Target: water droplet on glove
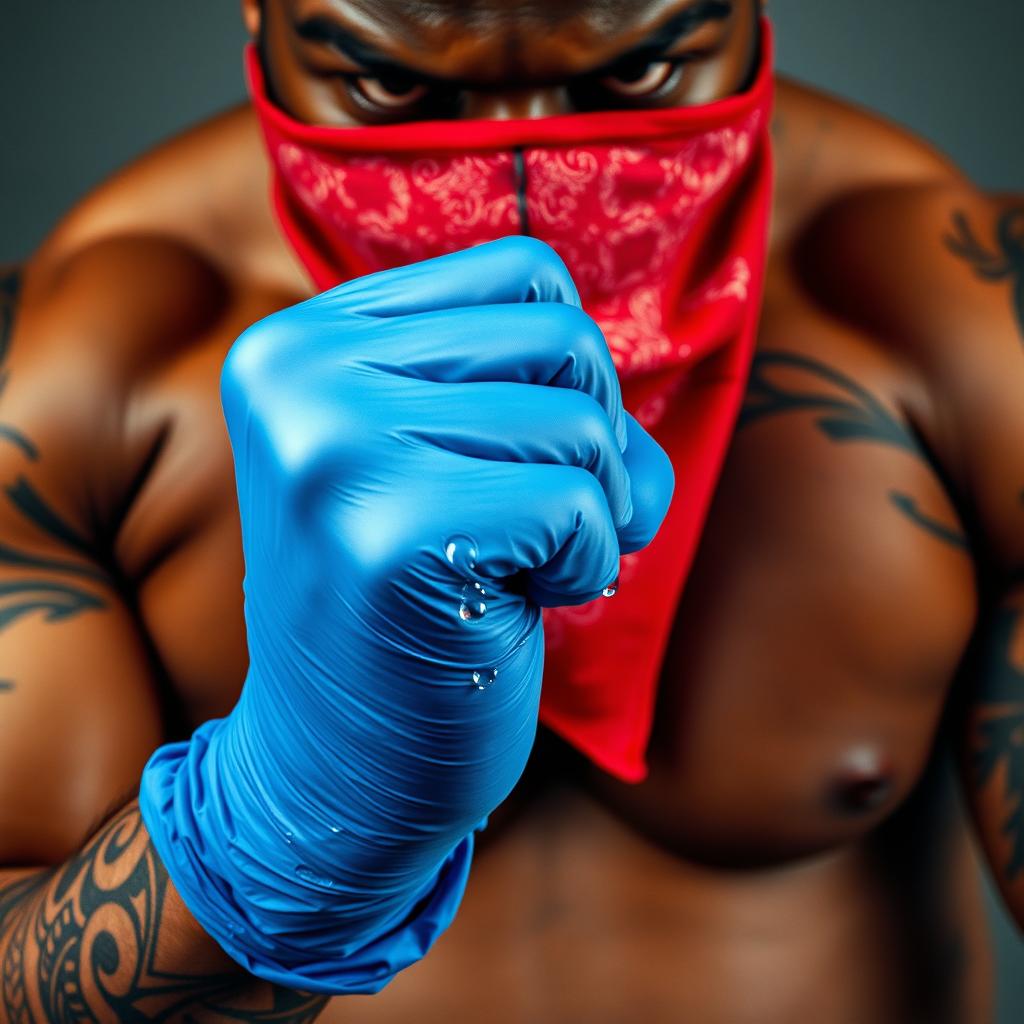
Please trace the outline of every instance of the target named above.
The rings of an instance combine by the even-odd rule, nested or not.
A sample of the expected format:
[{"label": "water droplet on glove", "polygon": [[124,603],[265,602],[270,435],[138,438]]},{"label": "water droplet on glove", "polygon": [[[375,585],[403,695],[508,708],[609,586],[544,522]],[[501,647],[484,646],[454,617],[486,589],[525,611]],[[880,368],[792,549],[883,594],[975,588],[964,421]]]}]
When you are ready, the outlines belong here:
[{"label": "water droplet on glove", "polygon": [[295,871],[296,876],[305,882],[322,887],[331,888],[335,885],[333,880],[318,874],[310,868],[304,865],[299,865]]},{"label": "water droplet on glove", "polygon": [[455,534],[446,541],[444,549],[447,561],[458,569],[464,575],[468,575],[475,567],[478,556],[478,549],[475,541],[469,536],[462,534]]},{"label": "water droplet on glove", "polygon": [[472,673],[472,682],[476,689],[482,691],[493,685],[497,676],[497,668],[492,668],[485,670],[477,670]]},{"label": "water droplet on glove", "polygon": [[459,616],[464,621],[475,621],[481,619],[486,614],[486,592],[483,586],[478,582],[468,583],[463,587],[459,610]]}]

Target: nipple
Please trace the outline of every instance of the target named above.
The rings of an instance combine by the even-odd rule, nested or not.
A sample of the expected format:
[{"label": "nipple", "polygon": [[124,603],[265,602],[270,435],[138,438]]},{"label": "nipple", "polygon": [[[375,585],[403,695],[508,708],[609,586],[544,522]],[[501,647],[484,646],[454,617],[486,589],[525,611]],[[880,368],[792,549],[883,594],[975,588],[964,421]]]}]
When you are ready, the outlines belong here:
[{"label": "nipple", "polygon": [[891,768],[878,750],[870,747],[860,747],[847,752],[832,787],[831,801],[835,809],[845,814],[867,814],[883,806],[892,794],[894,782]]}]

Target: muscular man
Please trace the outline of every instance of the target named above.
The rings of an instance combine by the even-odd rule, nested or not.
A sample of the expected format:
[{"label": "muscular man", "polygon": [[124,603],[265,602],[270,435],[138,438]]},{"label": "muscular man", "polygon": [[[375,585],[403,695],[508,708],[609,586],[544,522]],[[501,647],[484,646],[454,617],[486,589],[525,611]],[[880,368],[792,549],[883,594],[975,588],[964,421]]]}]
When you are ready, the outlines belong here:
[{"label": "muscular man", "polygon": [[[0,1019],[16,1023],[54,1020],[627,1021],[980,1023],[991,1016],[990,959],[971,832],[951,793],[942,751],[955,747],[975,828],[1010,912],[1024,920],[1024,208],[983,196],[939,155],[881,120],[786,81],[777,81],[772,131],[775,173],[763,301],[745,395],[663,657],[643,782],[622,781],[542,728],[522,780],[479,839],[471,880],[457,916],[436,947],[377,994],[326,999],[245,972],[197,922],[198,903],[171,882],[133,799],[154,749],[233,711],[250,663],[242,604],[243,552],[235,474],[217,388],[226,353],[248,326],[319,291],[268,199],[272,162],[250,106],[226,113],[145,157],[88,197],[4,286],[0,530]],[[759,69],[756,0],[582,0],[545,7],[509,0],[422,4],[391,0],[244,0],[269,101],[296,121],[335,127],[438,119],[522,119],[608,109],[696,108],[751,91]],[[300,363],[313,339],[300,328],[288,336]],[[299,569],[281,559],[282,586]]]}]

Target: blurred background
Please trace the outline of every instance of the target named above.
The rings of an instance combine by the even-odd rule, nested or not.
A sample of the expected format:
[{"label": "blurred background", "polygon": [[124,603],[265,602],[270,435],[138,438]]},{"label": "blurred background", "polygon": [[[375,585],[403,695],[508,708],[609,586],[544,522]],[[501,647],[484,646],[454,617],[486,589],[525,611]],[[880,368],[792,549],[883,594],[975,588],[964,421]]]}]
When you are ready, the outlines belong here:
[{"label": "blurred background", "polygon": [[[35,247],[58,217],[88,189],[142,150],[244,97],[240,55],[244,36],[236,0],[36,0],[0,0],[0,121],[5,136],[0,153],[0,262],[21,259]],[[784,72],[876,109],[913,128],[953,157],[983,188],[1024,193],[1024,2],[1014,0],[770,0],[770,10],[777,26],[779,66]],[[1000,1024],[1024,1021],[1024,943],[992,900],[992,920],[998,939]]]}]

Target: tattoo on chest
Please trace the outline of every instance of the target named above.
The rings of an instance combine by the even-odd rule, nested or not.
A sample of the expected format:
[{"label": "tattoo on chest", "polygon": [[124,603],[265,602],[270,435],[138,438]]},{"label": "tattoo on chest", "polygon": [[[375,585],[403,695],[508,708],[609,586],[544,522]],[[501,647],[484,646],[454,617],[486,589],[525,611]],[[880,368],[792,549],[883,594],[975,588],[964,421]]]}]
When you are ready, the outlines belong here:
[{"label": "tattoo on chest", "polygon": [[1024,653],[1024,611],[1020,608],[999,608],[987,641],[987,648],[980,670],[981,703],[975,731],[972,758],[974,782],[978,790],[989,784],[999,770],[1003,772],[1002,834],[1009,846],[1009,856],[1004,870],[1008,880],[1014,881],[1024,873]]},{"label": "tattoo on chest", "polygon": [[994,248],[990,248],[979,241],[966,216],[961,210],[953,213],[953,229],[945,238],[946,247],[955,255],[970,264],[977,276],[985,281],[998,282],[1008,281],[1011,287],[1013,307],[1022,337],[1024,341],[1024,206],[1009,209],[1000,216],[996,227]]},{"label": "tattoo on chest", "polygon": [[[103,609],[106,603],[87,583],[105,583],[109,578],[90,564],[73,558],[42,557],[24,548],[14,546],[0,539],[0,566],[17,569],[17,576],[0,580],[0,632],[29,613],[40,612],[46,622],[60,622],[85,611]],[[87,559],[95,554],[92,545],[57,513],[25,476],[20,475],[12,482],[2,485],[2,498],[23,520],[69,553]],[[20,277],[16,270],[0,274],[0,403],[9,380],[9,372],[6,363],[15,317]],[[40,461],[39,449],[21,430],[0,418],[0,443],[13,444],[31,464]],[[16,684],[10,680],[1,680],[0,694],[12,691]]]},{"label": "tattoo on chest", "polygon": [[0,935],[10,929],[0,977],[4,1018],[16,1024],[35,1024],[30,1007],[36,1000],[42,1007],[45,1021],[281,1022],[289,1024],[312,1022],[323,1008],[325,998],[298,993],[253,979],[239,970],[228,973],[176,973],[160,968],[168,944],[162,933],[169,880],[134,806],[119,813],[79,854],[55,872],[43,872],[0,892]]},{"label": "tattoo on chest", "polygon": [[[744,403],[738,421],[737,430],[770,417],[799,412],[812,413],[818,430],[835,443],[868,442],[899,448],[924,463],[935,473],[936,468],[911,430],[865,388],[847,375],[810,356],[777,350],[757,353],[752,365]],[[968,549],[967,537],[954,526],[947,525],[923,512],[914,496],[892,489],[888,494],[889,503],[905,517],[940,541],[960,549]]]}]

